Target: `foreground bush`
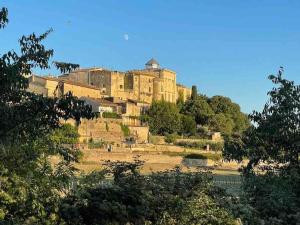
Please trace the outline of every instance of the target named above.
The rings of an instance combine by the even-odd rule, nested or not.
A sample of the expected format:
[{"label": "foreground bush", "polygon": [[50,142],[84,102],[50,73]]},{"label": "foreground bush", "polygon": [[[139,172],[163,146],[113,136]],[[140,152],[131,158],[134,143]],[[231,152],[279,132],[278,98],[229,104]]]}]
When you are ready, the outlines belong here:
[{"label": "foreground bush", "polygon": [[[181,172],[178,168],[164,172],[153,173],[148,176],[140,175],[139,168],[143,165],[141,161],[136,160],[135,163],[127,163],[123,162],[111,163],[107,163],[107,170],[100,172],[99,177],[109,176],[113,179],[109,181],[102,179],[90,179],[89,186],[86,182],[79,182],[79,188],[73,191],[64,199],[60,209],[61,215],[67,224],[204,224],[235,224],[235,220],[230,211],[225,208],[222,204],[215,200],[218,194],[217,190],[212,184],[212,175],[208,172],[202,171],[186,173]],[[81,183],[85,185],[82,189]],[[91,176],[95,176],[94,172]]]}]

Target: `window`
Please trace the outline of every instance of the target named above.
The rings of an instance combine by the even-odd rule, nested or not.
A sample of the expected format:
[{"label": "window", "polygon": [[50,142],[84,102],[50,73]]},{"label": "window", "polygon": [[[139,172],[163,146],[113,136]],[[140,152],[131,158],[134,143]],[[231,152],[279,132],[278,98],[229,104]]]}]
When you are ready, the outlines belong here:
[{"label": "window", "polygon": [[161,86],[161,92],[163,92],[163,86]]},{"label": "window", "polygon": [[151,79],[149,79],[149,83],[151,83]]},{"label": "window", "polygon": [[149,87],[149,91],[151,94],[151,87]]},{"label": "window", "polygon": [[123,85],[120,85],[120,89],[123,89]]},{"label": "window", "polygon": [[105,88],[105,84],[102,84],[102,87]]}]

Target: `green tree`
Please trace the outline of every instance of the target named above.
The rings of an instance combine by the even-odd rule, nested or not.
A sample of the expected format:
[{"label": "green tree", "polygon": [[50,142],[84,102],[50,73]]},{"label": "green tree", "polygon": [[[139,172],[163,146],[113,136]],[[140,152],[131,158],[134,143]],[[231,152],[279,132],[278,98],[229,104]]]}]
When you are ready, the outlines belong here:
[{"label": "green tree", "polygon": [[184,115],[189,115],[194,117],[197,124],[206,125],[208,124],[210,119],[214,114],[214,113],[204,96],[199,96],[196,98],[187,100],[184,105],[181,111],[181,113],[186,114]]},{"label": "green tree", "polygon": [[[79,123],[81,117],[90,118],[94,117],[91,107],[87,106],[69,93],[61,98],[48,98],[27,92],[28,80],[24,75],[31,74],[32,70],[36,68],[44,69],[49,68],[51,64],[50,60],[53,55],[53,49],[46,49],[42,42],[49,34],[51,30],[41,35],[32,34],[28,36],[24,36],[19,40],[20,52],[10,51],[0,55],[0,171],[1,192],[0,197],[0,224],[53,224],[58,223],[58,211],[61,195],[68,191],[74,170],[70,162],[77,160],[79,155],[77,149],[68,148],[51,140],[50,135],[51,131],[61,127],[61,120],[73,119]],[[78,65],[58,62],[52,62],[62,73],[78,67]],[[8,9],[2,8],[0,12],[0,28],[4,28],[7,24]],[[49,160],[49,156],[60,155],[62,160],[54,167]]]},{"label": "green tree", "polygon": [[196,123],[194,117],[187,115],[181,115],[181,129],[180,133],[184,135],[191,136],[196,134]]},{"label": "green tree", "polygon": [[[239,151],[242,156],[250,159],[248,166],[250,170],[261,162],[273,162],[282,163],[289,167],[299,167],[299,149],[297,148],[298,138],[300,138],[300,132],[298,128],[300,127],[298,108],[300,108],[300,87],[293,82],[282,78],[281,75],[276,76],[272,75],[269,78],[274,84],[280,86],[277,88],[273,88],[268,94],[270,97],[268,103],[266,103],[262,112],[255,111],[249,116],[255,125],[250,127],[238,140],[231,140],[232,142],[236,141],[243,144],[236,145],[245,150]],[[238,149],[233,150],[238,152]],[[229,147],[228,150],[232,150]]]},{"label": "green tree", "polygon": [[176,133],[180,131],[181,124],[180,115],[179,111],[175,104],[163,101],[158,101],[160,102],[153,102],[149,109],[147,113],[149,117],[148,116],[148,120],[150,131],[154,134],[160,134],[160,135]]},{"label": "green tree", "polygon": [[217,113],[210,119],[209,124],[210,128],[214,131],[219,132],[223,133],[221,134],[230,135],[232,132],[234,127],[234,123],[232,119],[224,114],[222,113]]},{"label": "green tree", "polygon": [[[233,123],[232,131],[240,133],[247,129],[250,125],[249,119],[248,118],[245,114],[241,112],[240,107],[238,104],[232,102],[230,98],[222,96],[214,96],[208,100],[211,107],[215,114],[224,114],[227,119],[227,121],[233,121],[234,125]],[[230,126],[231,124],[227,125]]]},{"label": "green tree", "polygon": [[79,134],[76,128],[70,124],[63,124],[61,127],[54,130],[50,137],[51,141],[52,141],[58,144],[77,144],[79,141]]},{"label": "green tree", "polygon": [[294,84],[294,82],[282,78],[282,67],[277,76],[272,75],[268,77],[276,86],[268,93],[270,100],[266,103],[262,112],[258,112],[254,111],[250,116],[255,126],[251,126],[246,132],[226,139],[224,155],[227,159],[234,159],[240,161],[246,157],[249,159],[248,165],[243,169],[244,185],[244,198],[256,211],[265,224],[300,224],[300,218],[299,214],[300,208],[300,177],[299,158],[300,122],[299,118],[300,98],[300,86]]},{"label": "green tree", "polygon": [[178,98],[176,102],[177,106],[179,111],[181,111],[181,109],[182,109],[184,105],[184,101],[183,92],[181,91],[179,91],[178,96]]},{"label": "green tree", "polygon": [[192,91],[191,98],[193,100],[197,99],[198,95],[197,88],[194,84],[192,87]]}]

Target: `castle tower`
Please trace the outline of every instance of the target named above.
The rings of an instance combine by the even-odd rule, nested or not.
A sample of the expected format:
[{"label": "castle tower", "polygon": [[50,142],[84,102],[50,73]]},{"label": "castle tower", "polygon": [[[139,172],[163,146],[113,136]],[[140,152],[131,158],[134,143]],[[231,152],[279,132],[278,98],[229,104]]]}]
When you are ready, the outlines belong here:
[{"label": "castle tower", "polygon": [[160,67],[158,62],[153,58],[151,59],[145,64],[147,70],[148,69],[158,69]]}]

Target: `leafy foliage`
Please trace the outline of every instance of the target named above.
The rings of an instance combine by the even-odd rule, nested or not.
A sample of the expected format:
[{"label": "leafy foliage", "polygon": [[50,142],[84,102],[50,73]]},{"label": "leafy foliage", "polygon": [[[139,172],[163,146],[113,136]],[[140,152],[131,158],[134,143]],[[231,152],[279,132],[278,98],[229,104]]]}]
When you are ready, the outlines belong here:
[{"label": "leafy foliage", "polygon": [[197,96],[186,101],[181,111],[181,113],[186,114],[184,115],[189,115],[194,117],[197,124],[205,125],[209,123],[209,121],[214,114],[214,113],[207,101],[203,96]]},{"label": "leafy foliage", "polygon": [[158,101],[160,102],[153,102],[149,110],[148,111],[148,120],[150,131],[154,134],[169,134],[176,133],[180,130],[181,124],[180,116],[179,111],[175,104],[163,101]]},{"label": "leafy foliage", "polygon": [[120,115],[114,112],[103,112],[102,115],[103,118],[110,118],[115,119],[119,119],[122,117]]},{"label": "leafy foliage", "polygon": [[5,8],[3,7],[0,12],[0,29],[5,27],[8,22],[8,12],[7,8]]},{"label": "leafy foliage", "polygon": [[194,117],[186,115],[181,115],[181,127],[180,134],[182,134],[186,136],[192,136],[196,134],[196,123]]},{"label": "leafy foliage", "polygon": [[124,136],[126,137],[130,136],[130,130],[128,126],[124,124],[120,124],[121,128],[122,131]]},{"label": "leafy foliage", "polygon": [[198,87],[194,85],[192,86],[192,90],[191,99],[193,100],[197,99],[198,95],[197,88]]},{"label": "leafy foliage", "polygon": [[174,143],[178,137],[178,135],[174,134],[169,134],[165,135],[165,142],[168,143]]},{"label": "leafy foliage", "polygon": [[58,144],[77,144],[79,141],[79,134],[76,128],[70,124],[63,124],[61,127],[54,130],[50,138],[52,139],[50,140]]},{"label": "leafy foliage", "polygon": [[[218,127],[219,126],[224,129],[224,133],[227,134],[231,134],[232,132],[236,132],[240,133],[247,129],[250,125],[249,121],[246,115],[241,112],[238,104],[232,102],[229,98],[221,96],[215,96],[208,100],[211,107],[215,114],[215,118],[213,118],[214,127]],[[220,125],[215,124],[216,121],[220,121]]]},{"label": "leafy foliage", "polygon": [[[50,67],[49,61],[53,54],[53,50],[45,48],[41,42],[50,34],[50,30],[41,35],[33,34],[21,37],[19,41],[20,47],[19,55],[14,50],[0,55],[0,152],[0,179],[1,183],[0,206],[0,221],[4,224],[56,224],[59,220],[57,213],[61,194],[67,192],[74,172],[71,162],[77,160],[81,153],[76,149],[69,149],[61,143],[65,141],[61,138],[51,139],[50,133],[61,127],[61,120],[73,119],[79,123],[81,117],[90,118],[94,117],[91,108],[73,96],[70,92],[61,98],[46,98],[42,96],[26,92],[28,85],[28,80],[24,75],[31,74],[31,70],[35,68],[45,69]],[[7,9],[3,8],[0,13],[0,28],[4,28],[8,21],[7,17],[8,13]],[[49,161],[49,156],[61,156],[61,160],[54,168]]]},{"label": "leafy foliage", "polygon": [[196,141],[186,141],[180,140],[182,141],[177,141],[175,144],[179,146],[182,146],[186,148],[202,149],[202,150],[206,148],[207,145],[209,145],[211,150],[218,151],[222,151],[223,147],[224,147],[224,143],[220,141],[221,142],[217,142],[210,140],[200,139]]},{"label": "leafy foliage", "polygon": [[187,100],[181,108],[181,113],[185,115],[189,115],[194,117],[196,123],[202,126],[209,126],[210,130],[215,131],[222,132],[223,135],[231,135],[234,133],[240,133],[247,129],[250,125],[249,121],[246,115],[241,112],[239,105],[232,102],[229,98],[221,96],[215,96],[211,98],[201,95],[197,95],[192,98]]},{"label": "leafy foliage", "polygon": [[277,76],[272,75],[268,78],[278,87],[274,87],[268,94],[270,97],[269,101],[266,103],[262,112],[253,112],[250,117],[254,125],[241,135],[237,135],[226,139],[224,157],[241,161],[245,157],[249,158],[248,166],[243,170],[244,180],[245,199],[256,210],[259,217],[267,224],[296,224],[300,223],[300,218],[299,214],[300,208],[300,179],[299,154],[300,126],[299,122],[300,94],[300,87],[293,82],[282,78],[283,67],[281,68]]},{"label": "leafy foliage", "polygon": [[116,162],[107,162],[107,166],[106,175],[112,178],[111,182],[107,183],[103,182],[96,185],[89,185],[84,188],[79,188],[80,191],[71,192],[65,199],[62,205],[61,212],[63,217],[67,224],[193,224],[234,224],[234,219],[230,214],[219,202],[214,200],[215,193],[215,189],[211,189],[212,182],[212,178],[210,174],[204,171],[186,173],[182,173],[179,168],[165,172],[153,173],[148,176],[141,175],[139,170],[143,163],[137,159],[134,163]]},{"label": "leafy foliage", "polygon": [[226,135],[230,135],[232,133],[234,125],[234,121],[229,117],[225,116],[223,113],[219,113],[217,114],[216,114],[210,119],[209,124],[212,130],[215,131],[220,132]]}]

